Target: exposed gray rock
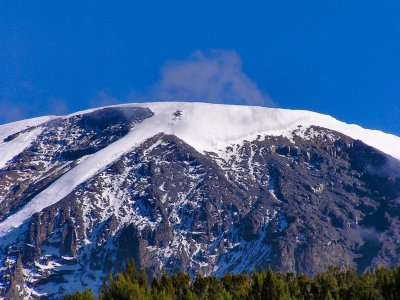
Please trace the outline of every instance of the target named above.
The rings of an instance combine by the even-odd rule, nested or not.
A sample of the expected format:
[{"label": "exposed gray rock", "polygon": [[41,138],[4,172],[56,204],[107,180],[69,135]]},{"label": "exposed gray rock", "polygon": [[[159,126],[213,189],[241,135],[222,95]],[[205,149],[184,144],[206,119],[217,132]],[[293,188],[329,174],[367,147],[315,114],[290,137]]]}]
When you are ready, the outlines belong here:
[{"label": "exposed gray rock", "polygon": [[[81,184],[62,200],[36,213],[24,224],[0,240],[1,262],[1,288],[4,295],[17,295],[20,291],[34,297],[46,293],[55,298],[68,292],[88,286],[96,290],[108,273],[120,271],[129,259],[133,259],[139,267],[146,267],[152,275],[168,272],[186,271],[193,277],[196,272],[221,276],[227,272],[245,272],[270,265],[281,270],[313,275],[326,269],[329,265],[352,266],[363,272],[379,265],[390,266],[396,265],[400,258],[400,162],[375,149],[336,132],[318,127],[311,127],[303,136],[294,131],[293,138],[268,136],[228,147],[221,153],[201,153],[173,135],[158,134],[123,156],[87,181]],[[126,134],[130,127],[150,116],[150,111],[112,109],[50,122],[31,147],[22,153],[0,173],[0,179],[4,187],[1,191],[0,217],[4,217],[23,206],[37,193],[79,162],[85,155],[98,151]],[[173,118],[180,118],[183,114],[177,111]]]}]

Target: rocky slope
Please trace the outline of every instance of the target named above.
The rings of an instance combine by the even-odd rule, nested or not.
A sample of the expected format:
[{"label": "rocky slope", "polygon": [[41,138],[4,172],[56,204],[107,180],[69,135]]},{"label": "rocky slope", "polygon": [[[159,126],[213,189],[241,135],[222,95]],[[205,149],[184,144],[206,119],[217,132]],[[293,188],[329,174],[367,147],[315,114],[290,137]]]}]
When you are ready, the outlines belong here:
[{"label": "rocky slope", "polygon": [[182,270],[194,276],[196,272],[206,275],[243,272],[271,265],[278,269],[313,275],[331,265],[351,265],[361,272],[379,265],[392,266],[398,264],[400,257],[400,137],[346,124],[324,115],[303,111],[193,103],[147,103],[125,105],[91,110],[62,117],[45,117],[0,126],[0,292],[3,297],[11,299],[40,297],[57,298],[64,294],[87,286],[96,291],[107,274],[121,269],[129,258],[153,274]]}]

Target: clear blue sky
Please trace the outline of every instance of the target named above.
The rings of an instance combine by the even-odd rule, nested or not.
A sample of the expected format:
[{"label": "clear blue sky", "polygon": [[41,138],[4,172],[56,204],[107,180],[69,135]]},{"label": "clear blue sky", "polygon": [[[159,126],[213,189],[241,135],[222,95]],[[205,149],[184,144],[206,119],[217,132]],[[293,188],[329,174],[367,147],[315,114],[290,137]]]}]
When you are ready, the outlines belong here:
[{"label": "clear blue sky", "polygon": [[[241,61],[243,65],[242,74],[234,78],[249,79],[279,107],[308,109],[332,115],[342,120],[394,133],[400,135],[400,1],[368,0],[301,1],[297,0],[231,1],[220,0],[206,1],[100,1],[45,0],[35,1],[1,0],[0,8],[0,123],[20,118],[53,113],[71,112],[102,103],[135,99],[135,95],[160,96],[158,92],[151,92],[165,79],[160,71],[162,67],[169,80],[176,69],[164,69],[167,61],[186,63],[196,61],[192,53],[199,49],[206,57],[211,49],[219,49],[220,53],[234,53],[234,62]],[[180,95],[190,98],[190,93]],[[218,102],[230,102],[224,98]]]}]

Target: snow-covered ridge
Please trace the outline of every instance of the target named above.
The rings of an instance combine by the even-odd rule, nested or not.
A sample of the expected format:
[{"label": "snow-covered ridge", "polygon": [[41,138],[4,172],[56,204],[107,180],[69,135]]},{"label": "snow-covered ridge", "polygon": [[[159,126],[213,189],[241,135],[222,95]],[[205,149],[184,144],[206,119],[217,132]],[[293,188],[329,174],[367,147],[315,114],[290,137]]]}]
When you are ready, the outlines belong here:
[{"label": "snow-covered ridge", "polygon": [[[356,125],[351,125],[337,120],[329,116],[307,111],[245,106],[196,103],[170,102],[158,102],[156,103],[142,103],[119,105],[113,107],[145,107],[154,112],[153,116],[136,125],[132,131],[122,138],[105,148],[90,156],[35,197],[23,208],[0,223],[0,236],[4,236],[12,228],[20,225],[34,213],[61,200],[71,192],[80,184],[89,179],[125,154],[148,139],[159,133],[173,134],[201,152],[207,151],[217,152],[233,143],[239,143],[245,140],[253,140],[260,136],[270,135],[274,136],[285,135],[290,136],[291,132],[301,126],[305,128],[315,125],[340,132],[354,139],[358,139],[400,160],[400,137],[375,130],[368,130]],[[75,115],[91,112],[102,108],[98,108],[75,113]],[[8,125],[3,125],[0,129],[0,137],[4,134],[3,129]]]},{"label": "snow-covered ridge", "polygon": [[[301,126],[307,128],[313,125],[337,131],[342,133],[354,139],[360,140],[373,147],[400,160],[400,137],[377,130],[365,129],[357,125],[344,123],[330,116],[303,110],[295,110],[249,106],[213,104],[199,103],[159,102],[159,103],[126,104],[128,106],[137,106],[148,107],[161,119],[163,124],[159,131],[171,132],[195,148],[199,151],[214,151],[227,146],[231,143],[256,139],[258,135],[284,135],[289,133]],[[182,110],[182,117],[171,125],[171,115],[178,110]]]},{"label": "snow-covered ridge", "polygon": [[[252,106],[217,104],[193,102],[151,102],[147,103],[134,103],[115,105],[106,107],[146,107],[153,111],[159,121],[159,132],[174,134],[201,152],[206,151],[215,151],[236,142],[255,139],[259,135],[286,135],[301,126],[307,128],[314,125],[337,131],[354,139],[359,140],[395,158],[400,159],[400,137],[378,130],[366,129],[358,125],[345,123],[330,116],[310,111]],[[65,116],[66,117],[93,112],[101,108],[90,109],[78,112]],[[172,121],[175,111],[182,111],[182,116]]]},{"label": "snow-covered ridge", "polygon": [[[37,127],[50,120],[56,118],[52,116],[45,116],[26,120],[18,121],[2,125],[0,125],[0,169],[5,167],[7,162],[20,153],[25,149],[28,148],[40,133],[41,129]],[[24,130],[28,130],[25,132],[20,134],[14,139],[6,143],[4,139],[14,134],[24,131]]]},{"label": "snow-covered ridge", "polygon": [[42,116],[44,117],[40,117],[28,119],[0,125],[0,143],[2,143],[4,139],[13,134],[17,133],[26,129],[41,125],[46,122],[56,118],[56,116]]},{"label": "snow-covered ridge", "polygon": [[[286,134],[296,129],[300,125],[306,128],[313,125],[323,127],[340,132],[354,139],[358,139],[371,146],[400,160],[400,137],[377,130],[366,129],[354,124],[347,124],[327,115],[304,110],[295,110],[254,106],[231,105],[203,103],[173,102],[151,102],[149,103],[134,103],[115,105],[107,107],[147,107],[157,115],[151,119],[158,119],[157,124],[160,125],[159,132],[171,133],[182,139],[200,151],[212,151],[236,142],[246,139],[250,140],[255,138],[259,135],[277,135]],[[45,116],[36,118],[0,125],[0,142],[6,137],[30,127],[38,126],[58,116]],[[100,107],[77,112],[62,117],[65,118],[88,113],[105,108]],[[172,114],[180,110],[183,116],[172,121]]]}]

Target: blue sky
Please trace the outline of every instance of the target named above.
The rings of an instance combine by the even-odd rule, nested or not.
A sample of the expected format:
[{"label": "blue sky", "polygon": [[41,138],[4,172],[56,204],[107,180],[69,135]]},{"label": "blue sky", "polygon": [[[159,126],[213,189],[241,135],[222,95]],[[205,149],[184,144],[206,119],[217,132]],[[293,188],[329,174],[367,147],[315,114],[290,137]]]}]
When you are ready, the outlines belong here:
[{"label": "blue sky", "polygon": [[66,113],[99,105],[130,101],[154,100],[200,100],[240,104],[273,105],[280,107],[305,109],[330,114],[342,120],[400,135],[400,1],[369,0],[301,1],[296,0],[254,1],[151,1],[72,1],[43,0],[35,1],[3,0],[0,4],[0,123],[22,118],[54,113]]}]

